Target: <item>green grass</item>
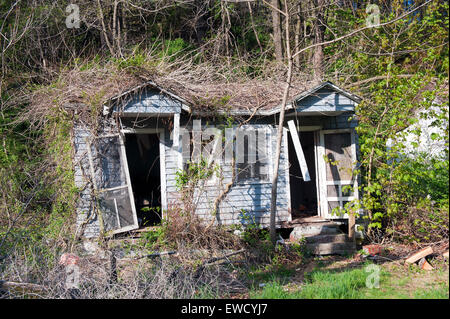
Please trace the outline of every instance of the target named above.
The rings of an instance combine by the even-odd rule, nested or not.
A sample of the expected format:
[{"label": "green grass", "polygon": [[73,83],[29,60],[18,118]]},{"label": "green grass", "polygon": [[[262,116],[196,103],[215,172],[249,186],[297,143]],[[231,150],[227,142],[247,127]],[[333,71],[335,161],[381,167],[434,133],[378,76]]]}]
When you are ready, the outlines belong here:
[{"label": "green grass", "polygon": [[250,293],[250,298],[289,299],[345,299],[360,298],[364,290],[366,290],[366,280],[368,275],[364,268],[360,268],[342,271],[336,271],[330,270],[326,271],[319,269],[315,270],[305,276],[306,282],[299,290],[292,292],[285,291],[280,281],[274,281],[270,283],[261,291],[254,291]]},{"label": "green grass", "polygon": [[366,266],[371,264],[364,264],[357,268],[329,270],[320,267],[305,275],[305,284],[289,289],[285,285],[287,279],[274,278],[262,288],[253,288],[249,293],[249,298],[262,299],[449,299],[449,288],[448,281],[436,280],[440,276],[438,272],[434,274],[433,282],[429,283],[424,286],[417,286],[418,280],[417,276],[423,275],[408,271],[406,273],[395,270],[388,270],[381,266],[380,273],[379,288],[367,288],[366,282],[371,272],[366,272]]},{"label": "green grass", "polygon": [[428,289],[419,289],[415,291],[414,296],[415,299],[449,299],[449,286],[444,283],[439,284],[434,286]]},{"label": "green grass", "polygon": [[249,292],[249,298],[252,299],[293,299],[293,298],[289,292],[285,291],[283,286],[282,285],[279,281],[272,281],[266,285],[262,291],[259,291],[253,290]]},{"label": "green grass", "polygon": [[267,267],[256,267],[246,272],[246,276],[251,282],[256,283],[264,283],[274,281],[280,281],[284,282],[286,278],[287,279],[295,274],[295,269],[293,269],[281,266],[277,267],[265,266]]},{"label": "green grass", "polygon": [[310,273],[306,276],[307,283],[297,294],[298,298],[307,299],[351,299],[361,297],[361,291],[366,289],[366,281],[368,274],[363,267],[344,271],[327,271],[317,270]]}]

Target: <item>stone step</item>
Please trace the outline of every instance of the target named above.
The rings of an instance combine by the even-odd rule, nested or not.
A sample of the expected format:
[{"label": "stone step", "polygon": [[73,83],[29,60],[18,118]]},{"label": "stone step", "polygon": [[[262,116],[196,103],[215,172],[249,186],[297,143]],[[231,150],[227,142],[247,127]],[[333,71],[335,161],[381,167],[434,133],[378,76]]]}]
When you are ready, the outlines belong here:
[{"label": "stone step", "polygon": [[336,243],[310,243],[306,244],[306,249],[313,254],[317,255],[344,254],[350,253],[355,251],[356,249],[355,243],[351,242],[347,242],[343,243],[338,242]]},{"label": "stone step", "polygon": [[299,226],[294,227],[290,235],[290,239],[292,241],[301,239],[303,237],[322,235],[333,235],[341,233],[339,229],[337,224],[331,223],[315,223],[313,224],[306,224]]},{"label": "stone step", "polygon": [[306,243],[344,243],[348,242],[348,237],[346,234],[342,233],[343,234],[331,234],[323,235],[309,236],[305,237]]}]

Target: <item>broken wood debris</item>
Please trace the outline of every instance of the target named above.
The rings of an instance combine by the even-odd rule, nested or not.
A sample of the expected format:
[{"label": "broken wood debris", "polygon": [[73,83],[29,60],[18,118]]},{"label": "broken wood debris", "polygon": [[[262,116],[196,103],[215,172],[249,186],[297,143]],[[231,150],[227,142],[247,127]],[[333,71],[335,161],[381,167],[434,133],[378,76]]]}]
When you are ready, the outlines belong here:
[{"label": "broken wood debris", "polygon": [[246,249],[242,249],[235,252],[232,252],[221,257],[215,257],[208,260],[204,263],[201,265],[203,266],[211,264],[216,262],[220,260],[227,259],[229,257],[242,253],[246,251]]},{"label": "broken wood debris", "polygon": [[412,264],[425,257],[433,253],[433,248],[431,247],[427,247],[425,248],[424,248],[415,253],[405,260],[405,264],[406,263]]},{"label": "broken wood debris", "polygon": [[428,262],[425,258],[424,258],[420,259],[420,260],[418,264],[420,268],[420,269],[427,270],[432,270],[434,269]]}]

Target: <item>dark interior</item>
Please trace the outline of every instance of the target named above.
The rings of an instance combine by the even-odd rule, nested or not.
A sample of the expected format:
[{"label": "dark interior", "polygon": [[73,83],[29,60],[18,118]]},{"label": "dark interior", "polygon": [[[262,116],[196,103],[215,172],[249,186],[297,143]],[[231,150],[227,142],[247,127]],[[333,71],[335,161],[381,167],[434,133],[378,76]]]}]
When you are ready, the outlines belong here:
[{"label": "dark interior", "polygon": [[290,191],[292,215],[293,218],[298,218],[318,215],[317,206],[316,176],[314,147],[314,132],[299,132],[300,141],[308,168],[311,180],[306,183],[303,179],[300,167],[291,135],[288,133],[288,146],[290,169],[289,168],[290,180]]},{"label": "dark interior", "polygon": [[139,225],[141,227],[156,225],[161,222],[161,191],[159,139],[157,134],[127,134],[125,144],[128,164],[135,204]]}]

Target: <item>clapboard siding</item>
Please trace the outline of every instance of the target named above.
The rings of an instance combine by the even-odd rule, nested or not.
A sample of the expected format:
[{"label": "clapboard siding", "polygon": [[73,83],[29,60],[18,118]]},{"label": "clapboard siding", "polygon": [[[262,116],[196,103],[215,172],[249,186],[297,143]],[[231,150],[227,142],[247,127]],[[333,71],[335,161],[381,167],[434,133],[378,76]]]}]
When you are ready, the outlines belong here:
[{"label": "clapboard siding", "polygon": [[123,113],[125,116],[127,113],[136,114],[166,114],[181,113],[182,103],[167,95],[162,94],[156,90],[148,89],[138,94],[133,95],[130,100],[123,104],[120,109],[117,107],[115,107],[114,111]]},{"label": "clapboard siding", "polygon": [[324,112],[347,111],[354,111],[354,101],[343,95],[335,91],[324,88],[319,90],[313,94],[296,102],[297,108],[297,112]]},{"label": "clapboard siding", "polygon": [[[268,227],[269,225],[271,194],[271,184],[268,180],[259,182],[244,183],[235,183],[224,198],[220,201],[215,217],[217,224],[226,224],[241,223],[243,219],[242,214],[244,212],[253,218],[264,227]],[[221,167],[222,178],[215,177],[208,181],[201,187],[201,191],[195,193],[194,196],[197,204],[196,213],[200,218],[211,219],[213,214],[216,198],[223,192],[226,184],[232,181],[232,168],[231,164],[222,162]],[[176,186],[176,172],[180,169],[179,165],[180,161],[180,149],[173,149],[172,142],[167,136],[164,142],[165,147],[166,185],[166,194],[167,204],[170,206],[181,204],[180,193]],[[285,153],[285,138],[282,144],[282,149],[280,160],[277,199],[277,223],[289,220],[290,216],[289,182],[285,172],[288,166],[287,157]],[[276,148],[275,130],[272,135],[266,134],[270,140],[271,144],[269,144],[272,150]],[[261,125],[254,126],[261,128]],[[272,127],[268,125],[267,128]]]},{"label": "clapboard siding", "polygon": [[91,195],[92,186],[90,180],[89,162],[87,153],[88,149],[88,144],[92,136],[88,128],[80,125],[74,125],[74,164],[75,186],[81,190],[77,204],[77,217],[76,221],[78,230],[80,231],[82,236],[87,238],[98,237],[100,233],[99,221],[93,211],[93,205],[94,199]]}]

